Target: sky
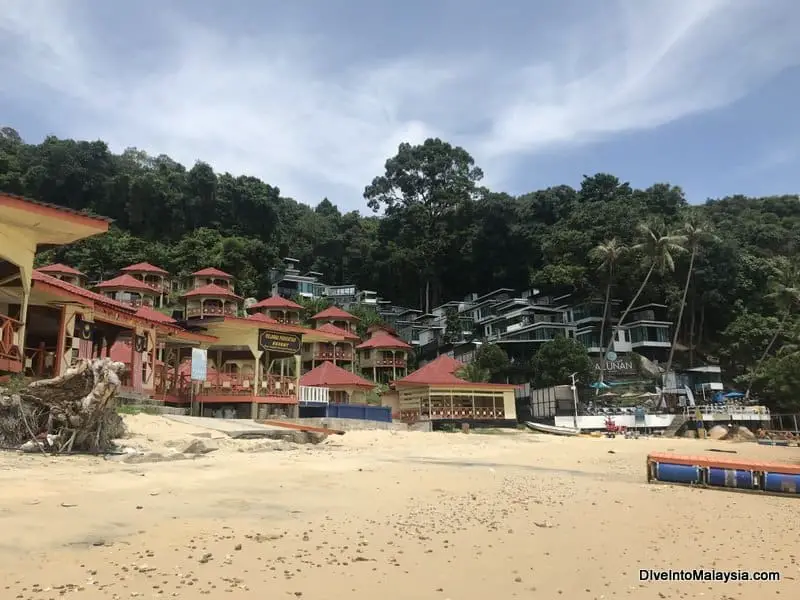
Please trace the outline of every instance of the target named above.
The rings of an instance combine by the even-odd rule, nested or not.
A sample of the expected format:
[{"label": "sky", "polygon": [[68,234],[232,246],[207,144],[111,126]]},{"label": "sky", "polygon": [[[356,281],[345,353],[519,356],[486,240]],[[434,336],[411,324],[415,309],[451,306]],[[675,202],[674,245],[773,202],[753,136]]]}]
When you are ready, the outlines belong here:
[{"label": "sky", "polygon": [[691,203],[732,194],[762,195],[797,192],[800,156],[800,2],[789,0],[409,0],[236,0],[108,1],[102,0],[3,0],[0,4],[0,125],[12,126],[30,143],[51,136],[105,140],[116,153],[133,146],[155,155],[164,153],[189,166],[202,159],[219,171],[258,176],[293,198],[314,206],[325,196],[345,210],[368,211],[362,192],[401,142],[418,143],[437,136],[467,149],[484,171],[486,186],[516,195],[562,183],[577,186],[585,173],[610,172],[638,187],[666,181],[683,187]]}]

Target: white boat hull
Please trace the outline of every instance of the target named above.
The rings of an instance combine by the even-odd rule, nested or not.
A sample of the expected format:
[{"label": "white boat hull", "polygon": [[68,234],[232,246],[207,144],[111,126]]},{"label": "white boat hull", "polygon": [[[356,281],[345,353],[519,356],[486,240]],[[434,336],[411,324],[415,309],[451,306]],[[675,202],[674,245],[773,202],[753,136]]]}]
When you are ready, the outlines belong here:
[{"label": "white boat hull", "polygon": [[535,423],[526,421],[525,425],[529,428],[535,431],[557,435],[568,436],[576,436],[580,434],[580,429]]}]

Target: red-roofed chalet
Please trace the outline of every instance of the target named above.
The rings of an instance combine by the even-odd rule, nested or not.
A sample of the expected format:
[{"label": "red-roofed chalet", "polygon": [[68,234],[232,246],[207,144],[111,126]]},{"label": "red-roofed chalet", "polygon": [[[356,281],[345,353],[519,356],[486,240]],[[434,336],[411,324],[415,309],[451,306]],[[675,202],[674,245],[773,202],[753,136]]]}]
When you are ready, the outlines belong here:
[{"label": "red-roofed chalet", "polygon": [[300,380],[300,385],[312,387],[325,387],[329,389],[329,401],[336,403],[357,403],[365,401],[365,394],[374,388],[375,384],[326,360],[321,364],[302,376]]},{"label": "red-roofed chalet", "polygon": [[397,392],[397,407],[400,418],[407,421],[427,420],[476,421],[509,421],[516,420],[514,385],[476,382],[471,382],[458,375],[464,364],[445,354],[408,375],[392,383]]}]

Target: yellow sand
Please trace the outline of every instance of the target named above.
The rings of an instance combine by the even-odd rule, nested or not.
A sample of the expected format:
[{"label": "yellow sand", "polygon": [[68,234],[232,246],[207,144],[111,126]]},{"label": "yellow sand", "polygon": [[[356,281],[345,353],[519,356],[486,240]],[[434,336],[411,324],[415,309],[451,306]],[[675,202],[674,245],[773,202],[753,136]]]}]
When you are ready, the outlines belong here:
[{"label": "yellow sand", "polygon": [[[738,451],[736,456],[800,462],[800,450],[705,440],[559,438],[526,433],[498,434],[352,432],[321,444],[274,452],[275,443],[222,441],[219,451],[195,460],[137,465],[86,457],[53,457],[0,453],[0,598],[182,598],[453,600],[648,598],[791,598],[800,590],[800,499],[645,484],[645,456],[649,450],[701,454],[711,447]],[[702,568],[722,570],[780,570],[781,583],[639,582],[639,569]],[[163,450],[187,440],[199,429],[156,417],[139,416],[127,419],[136,433],[130,444]]]}]

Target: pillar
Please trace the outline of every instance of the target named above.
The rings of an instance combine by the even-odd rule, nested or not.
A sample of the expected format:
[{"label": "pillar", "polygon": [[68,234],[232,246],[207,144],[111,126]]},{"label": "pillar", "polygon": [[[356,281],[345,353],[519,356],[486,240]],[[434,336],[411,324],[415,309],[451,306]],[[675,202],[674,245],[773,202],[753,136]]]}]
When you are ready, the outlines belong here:
[{"label": "pillar", "polygon": [[395,350],[391,350],[392,360],[392,370],[393,380],[397,380],[396,364],[395,359],[396,361],[396,352]]},{"label": "pillar", "polygon": [[299,417],[299,404],[300,388],[301,366],[301,356],[298,354],[294,355],[295,371],[295,391],[298,402],[299,403],[294,405],[293,414],[294,419]]},{"label": "pillar", "polygon": [[18,347],[24,366],[25,358],[25,343],[27,324],[30,290],[30,279],[25,280],[24,274],[22,283],[23,287],[19,318],[20,324],[18,331]]},{"label": "pillar", "polygon": [[251,405],[251,419],[256,420],[258,417],[258,403],[256,400],[260,387],[260,378],[259,374],[260,368],[260,359],[263,352],[261,351],[251,351],[254,358],[254,365],[253,388],[252,392],[253,398]]},{"label": "pillar", "polygon": [[350,344],[351,348],[351,372],[356,373],[356,354],[355,343],[351,342]]},{"label": "pillar", "polygon": [[59,331],[57,341],[55,363],[56,364],[54,376],[58,376],[62,374],[63,359],[65,351],[67,315],[67,307],[62,304],[59,322]]},{"label": "pillar", "polygon": [[337,347],[337,342],[333,342],[332,344],[333,354],[333,364],[336,365],[337,363],[336,353]]}]

